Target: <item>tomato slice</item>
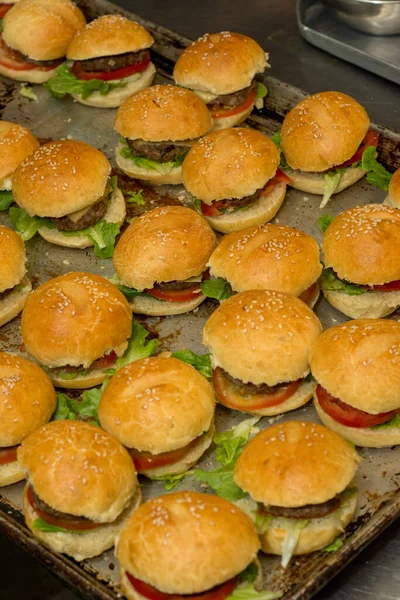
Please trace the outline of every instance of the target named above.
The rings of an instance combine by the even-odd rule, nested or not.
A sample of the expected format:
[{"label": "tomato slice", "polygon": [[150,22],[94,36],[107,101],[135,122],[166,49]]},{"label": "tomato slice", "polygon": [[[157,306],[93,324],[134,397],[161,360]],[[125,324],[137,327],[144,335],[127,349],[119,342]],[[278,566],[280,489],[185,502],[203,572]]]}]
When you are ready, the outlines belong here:
[{"label": "tomato slice", "polygon": [[211,115],[213,119],[217,119],[222,118],[233,116],[246,110],[255,102],[257,95],[257,91],[254,86],[250,92],[248,97],[243,103],[231,109],[222,109],[215,112],[211,111]]},{"label": "tomato slice", "polygon": [[10,9],[13,5],[14,4],[8,4],[0,3],[0,18],[1,20]]},{"label": "tomato slice", "polygon": [[334,166],[333,168],[328,170],[334,170],[346,167],[356,162],[359,162],[362,158],[362,156],[366,148],[370,146],[374,146],[377,147],[379,140],[379,133],[369,130],[365,136],[360,146],[356,152],[351,158],[339,165]]},{"label": "tomato slice", "polygon": [[317,282],[313,284],[301,294],[300,293],[299,299],[301,300],[308,305],[310,304],[313,299],[316,290],[317,284]]},{"label": "tomato slice", "polygon": [[218,202],[216,200],[212,205],[208,205],[203,202],[201,202],[201,211],[204,216],[212,217],[217,216],[222,214],[217,207]]},{"label": "tomato slice", "polygon": [[169,465],[180,461],[185,458],[189,451],[197,444],[199,437],[197,437],[184,447],[168,452],[162,453],[155,455],[149,452],[142,452],[135,449],[128,449],[129,452],[132,458],[136,469],[139,473],[162,466]]},{"label": "tomato slice", "polygon": [[49,66],[40,66],[28,61],[23,60],[22,56],[19,52],[15,51],[10,48],[5,44],[0,33],[0,64],[6,67],[17,71],[28,70],[48,71],[54,69],[61,64],[62,64],[63,60],[58,61]]},{"label": "tomato slice", "polygon": [[356,428],[366,428],[381,424],[386,422],[393,418],[399,411],[397,410],[379,414],[370,414],[355,408],[345,403],[331,395],[320,385],[318,385],[316,391],[317,398],[322,410],[328,414],[331,418],[345,426]]},{"label": "tomato slice", "polygon": [[284,402],[294,394],[300,386],[302,380],[300,379],[287,385],[283,386],[276,392],[269,394],[263,394],[245,395],[240,388],[226,378],[222,369],[218,366],[213,372],[213,383],[216,395],[219,401],[226,406],[239,410],[257,410],[276,406]]},{"label": "tomato slice", "polygon": [[282,171],[278,169],[275,175],[272,179],[268,181],[261,194],[263,196],[265,196],[269,194],[275,186],[276,185],[280,183],[288,184],[290,182],[290,178]]},{"label": "tomato slice", "polygon": [[389,282],[381,285],[376,285],[366,288],[374,291],[385,292],[400,291],[400,280],[396,280],[396,281]]},{"label": "tomato slice", "polygon": [[237,585],[237,581],[236,577],[220,585],[215,587],[208,591],[198,594],[183,595],[163,593],[156,588],[134,577],[130,573],[125,572],[128,580],[137,593],[149,600],[220,600],[224,600],[230,595]]},{"label": "tomato slice", "polygon": [[90,365],[90,369],[101,369],[110,367],[116,360],[117,358],[117,354],[113,351],[108,354],[100,358],[95,361]]},{"label": "tomato slice", "polygon": [[154,289],[145,290],[145,293],[149,294],[156,298],[167,301],[174,302],[184,302],[195,298],[201,296],[202,293],[200,288],[200,284],[194,284],[192,288],[188,288],[184,290],[164,290],[153,288]]},{"label": "tomato slice", "polygon": [[3,465],[8,464],[17,460],[17,453],[18,445],[15,446],[0,448],[0,465]]},{"label": "tomato slice", "polygon": [[96,79],[106,81],[121,79],[128,77],[136,73],[143,72],[147,67],[150,61],[150,54],[148,51],[142,62],[111,71],[107,72],[87,72],[82,69],[80,61],[74,62],[71,70],[73,75],[79,79],[84,80],[89,80]]}]

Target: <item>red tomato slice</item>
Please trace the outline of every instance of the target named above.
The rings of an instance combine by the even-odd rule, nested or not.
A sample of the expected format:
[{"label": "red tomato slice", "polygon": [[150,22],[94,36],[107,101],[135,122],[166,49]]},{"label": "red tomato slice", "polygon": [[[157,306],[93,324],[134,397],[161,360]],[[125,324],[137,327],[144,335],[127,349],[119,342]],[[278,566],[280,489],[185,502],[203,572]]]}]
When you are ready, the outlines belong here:
[{"label": "red tomato slice", "polygon": [[400,411],[396,410],[390,412],[373,415],[355,408],[345,403],[328,393],[322,386],[318,385],[316,391],[317,398],[322,410],[328,414],[331,418],[345,426],[356,428],[368,428],[389,421]]},{"label": "red tomato slice", "polygon": [[1,35],[0,36],[0,64],[10,69],[19,71],[24,70],[31,70],[46,71],[54,69],[61,64],[62,64],[63,60],[58,61],[54,63],[50,66],[39,66],[33,63],[23,60],[22,55],[18,52],[14,51],[10,48],[6,46]]},{"label": "red tomato slice", "polygon": [[89,80],[96,79],[106,81],[121,79],[143,71],[146,69],[150,61],[150,54],[148,51],[145,58],[142,62],[111,71],[107,72],[87,72],[82,69],[80,61],[74,62],[71,70],[73,75],[79,79],[84,80]]},{"label": "red tomato slice", "polygon": [[222,214],[218,209],[217,206],[218,202],[217,201],[212,204],[213,205],[208,205],[203,202],[201,202],[201,211],[204,216],[213,217]]},{"label": "red tomato slice", "polygon": [[0,3],[0,18],[2,19],[5,15],[10,9],[13,5],[14,4],[8,4]]},{"label": "red tomato slice", "polygon": [[125,572],[128,580],[137,593],[149,600],[225,600],[232,592],[236,586],[237,582],[236,577],[219,586],[217,586],[208,591],[199,594],[183,595],[163,593],[156,588],[134,577],[130,573]]},{"label": "red tomato slice", "polygon": [[202,293],[200,288],[200,284],[194,284],[193,288],[189,288],[184,290],[163,290],[154,288],[149,290],[145,290],[146,293],[151,295],[159,299],[168,301],[173,302],[183,302],[199,297]]},{"label": "red tomato slice", "polygon": [[181,461],[187,454],[197,443],[199,438],[196,438],[186,446],[169,452],[162,453],[155,455],[149,452],[141,452],[135,449],[128,449],[129,452],[132,458],[136,469],[139,473],[162,466],[169,465]]},{"label": "red tomato slice", "polygon": [[328,170],[333,170],[343,168],[349,166],[354,163],[360,161],[365,150],[368,146],[373,146],[377,147],[379,140],[379,133],[369,130],[365,136],[363,140],[361,145],[354,155],[348,160],[339,165],[336,166]]},{"label": "red tomato slice", "polygon": [[0,465],[3,465],[8,464],[17,460],[17,452],[18,444],[17,446],[0,448]]},{"label": "red tomato slice", "polygon": [[211,111],[211,115],[213,119],[217,119],[222,118],[233,116],[246,110],[255,102],[257,96],[257,92],[255,86],[250,92],[246,100],[241,104],[231,109],[223,109],[216,112]]},{"label": "red tomato slice", "polygon": [[110,367],[116,360],[117,359],[117,355],[113,350],[112,352],[100,358],[95,361],[90,365],[90,369],[101,369]]},{"label": "red tomato slice", "polygon": [[299,299],[301,300],[308,305],[309,305],[312,300],[314,296],[317,285],[317,282],[313,284],[301,294],[300,293]]},{"label": "red tomato slice", "polygon": [[284,402],[294,394],[300,386],[302,381],[301,379],[291,383],[286,386],[282,386],[278,391],[270,394],[265,394],[245,395],[240,388],[226,378],[221,368],[217,367],[213,372],[213,383],[216,395],[219,401],[226,406],[239,410],[256,410],[276,406]]},{"label": "red tomato slice", "polygon": [[400,291],[400,280],[396,280],[396,281],[389,282],[381,285],[375,285],[367,288],[374,291],[384,292],[399,291]]}]

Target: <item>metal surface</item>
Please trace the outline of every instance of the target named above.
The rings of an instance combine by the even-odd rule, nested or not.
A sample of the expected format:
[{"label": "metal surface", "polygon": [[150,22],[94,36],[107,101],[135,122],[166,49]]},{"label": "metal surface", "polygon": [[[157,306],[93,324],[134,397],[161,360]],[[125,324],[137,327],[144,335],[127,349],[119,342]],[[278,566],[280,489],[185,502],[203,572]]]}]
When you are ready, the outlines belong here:
[{"label": "metal surface", "polygon": [[[400,458],[400,448],[362,451],[364,461],[355,481],[360,490],[361,498],[356,519],[346,532],[346,542],[340,551],[330,555],[319,553],[295,559],[286,571],[282,572],[277,558],[263,557],[265,587],[282,591],[286,600],[309,598],[400,514],[398,462]],[[38,89],[39,104],[31,103],[19,95],[19,85],[2,81],[1,96],[4,108],[2,117],[28,125],[39,138],[57,138],[69,136],[86,141],[100,148],[111,158],[117,137],[112,130],[115,112],[85,107],[68,100],[60,101],[49,98],[42,89]],[[22,483],[3,489],[0,505],[0,525],[6,534],[46,564],[84,597],[105,600],[116,599],[118,592],[118,567],[111,551],[96,559],[78,564],[64,556],[57,556],[38,544],[24,526],[20,511]],[[85,269],[108,276],[112,274],[111,261],[101,261],[95,258],[92,251],[71,250],[52,246],[40,239],[28,241],[29,273],[37,285],[51,277],[70,270]],[[176,349],[185,347],[204,353],[200,343],[201,329],[207,317],[216,305],[207,300],[196,312],[176,317],[140,319],[162,340],[162,349]],[[266,77],[266,82],[270,90],[265,109],[251,118],[248,123],[270,134],[279,129],[282,117],[305,95],[298,90],[271,77]],[[321,237],[317,229],[318,206],[320,198],[291,190],[275,221],[302,228],[320,241]],[[164,29],[138,19],[152,31],[157,41],[155,61],[159,69],[158,81],[162,81],[170,75],[172,63],[187,40]],[[360,182],[333,200],[325,211],[334,214],[356,204],[383,200],[384,194],[364,182]],[[394,168],[400,165],[400,137],[382,128],[381,150],[386,165]],[[0,334],[2,349],[18,351],[21,341],[19,323],[18,318],[2,328]],[[325,327],[344,321],[343,317],[323,300],[318,303],[316,310]],[[242,415],[219,407],[217,411],[217,424],[220,429],[227,429],[242,419]],[[145,186],[144,193],[148,209],[158,203],[169,202],[172,191],[163,189],[156,193]],[[316,420],[313,408],[309,406],[284,416],[283,420],[296,419]],[[145,482],[143,489],[145,498],[164,492],[161,484]],[[212,450],[199,463],[207,469],[211,465]],[[177,188],[172,202],[185,199],[182,188]],[[199,485],[185,481],[178,489],[189,487],[204,489]],[[276,419],[263,419],[258,426],[263,429]],[[110,9],[110,5],[99,0],[100,13]],[[126,178],[121,178],[120,184],[123,189],[128,185]],[[2,214],[1,221],[8,224],[7,218]]]},{"label": "metal surface", "polygon": [[370,34],[381,36],[400,34],[400,0],[322,0],[324,4],[331,8],[338,19],[347,25],[359,31]]}]

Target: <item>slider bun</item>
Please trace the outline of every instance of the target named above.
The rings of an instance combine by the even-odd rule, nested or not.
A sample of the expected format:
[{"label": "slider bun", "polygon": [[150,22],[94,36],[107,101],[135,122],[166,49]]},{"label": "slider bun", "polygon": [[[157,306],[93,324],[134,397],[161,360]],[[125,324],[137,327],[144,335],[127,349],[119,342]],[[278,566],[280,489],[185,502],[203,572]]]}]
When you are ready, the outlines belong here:
[{"label": "slider bun", "polygon": [[389,185],[388,192],[388,199],[391,205],[397,208],[400,208],[400,167],[393,175]]},{"label": "slider bun", "polygon": [[118,110],[115,122],[115,130],[124,137],[131,139],[141,139],[154,142],[184,140],[197,138],[208,132],[212,126],[212,120],[209,112],[204,102],[192,91],[170,85],[156,85],[136,93],[126,100]]},{"label": "slider bun", "polygon": [[379,204],[369,204],[350,209],[339,214],[329,226],[324,234],[323,247],[325,266],[334,270],[340,278],[353,283],[364,285],[377,285],[382,284],[400,279],[400,212],[395,208]]},{"label": "slider bun", "polygon": [[10,9],[3,19],[3,39],[8,46],[35,60],[46,61],[64,57],[68,46],[77,31],[85,26],[86,20],[79,8],[70,0],[21,0]]},{"label": "slider bun", "polygon": [[101,57],[113,56],[130,52],[136,52],[150,47],[154,42],[152,36],[138,23],[128,19],[120,15],[109,15],[101,16],[87,24],[84,28],[79,30],[74,37],[68,47],[67,54],[67,59],[77,61]]},{"label": "slider bun", "polygon": [[173,73],[176,84],[193,89],[212,93],[217,95],[228,94],[238,91],[249,86],[257,73],[262,73],[268,65],[267,60],[268,56],[258,44],[251,38],[241,34],[229,32],[205,34],[185,49],[176,62]]},{"label": "slider bun", "polygon": [[41,84],[47,82],[53,77],[57,75],[56,68],[49,70],[32,69],[26,70],[17,70],[9,68],[2,64],[0,64],[0,74],[10,78],[14,80],[31,83],[37,84]]},{"label": "slider bun", "polygon": [[256,501],[268,505],[290,508],[300,507],[310,504],[324,503],[343,491],[351,482],[361,459],[351,445],[337,434],[318,424],[299,421],[289,421],[271,427],[259,433],[245,446],[234,468],[234,479],[236,484]]},{"label": "slider bun", "polygon": [[151,210],[138,217],[123,233],[115,248],[113,263],[118,278],[124,285],[141,291],[152,288],[156,282],[182,281],[201,274],[205,269],[216,242],[214,233],[205,220],[193,210],[180,206],[167,206]]},{"label": "slider bun", "polygon": [[281,148],[289,165],[293,169],[310,172],[323,172],[330,168],[343,163],[354,155],[369,129],[369,118],[364,108],[353,98],[343,93],[334,91],[327,91],[318,93],[305,98],[291,110],[285,118],[282,125]]},{"label": "slider bun", "polygon": [[109,175],[111,171],[111,165],[103,154],[95,148],[83,142],[72,140],[60,140],[50,142],[45,144],[23,161],[14,173],[12,189],[16,203],[26,210],[30,216],[51,217],[58,218],[91,206],[103,196]]},{"label": "slider bun", "polygon": [[[11,229],[0,224],[0,253],[1,257],[0,268],[0,293],[12,288],[21,282],[26,272],[26,256],[24,243],[20,236]],[[0,300],[0,306],[3,301],[4,300]]]},{"label": "slider bun", "polygon": [[181,166],[174,167],[164,173],[136,166],[132,159],[122,157],[120,153],[123,146],[121,143],[118,143],[115,150],[115,159],[118,166],[126,175],[133,178],[143,180],[152,184],[153,185],[177,185],[182,183],[182,171]]},{"label": "slider bun", "polygon": [[400,291],[384,292],[370,292],[359,295],[350,295],[343,291],[323,290],[322,291],[324,296],[331,305],[344,314],[352,319],[367,318],[382,318],[396,311],[400,304]]},{"label": "slider bun", "polygon": [[99,275],[81,272],[72,272],[52,279],[43,284],[31,294],[25,306],[22,316],[22,335],[26,350],[30,354],[39,362],[47,367],[80,366],[87,368],[96,360],[112,350],[120,350],[121,346],[125,348],[131,332],[132,316],[128,303],[122,293],[111,283]]},{"label": "slider bun", "polygon": [[[260,132],[249,128],[230,128],[213,132],[200,139],[191,149],[187,155],[182,165],[182,177],[185,188],[195,197],[210,205],[213,201],[231,198],[242,198],[253,194],[264,186],[275,174],[279,164],[279,152],[275,144],[266,136]],[[245,211],[241,212],[241,219]]]},{"label": "slider bun", "polygon": [[0,488],[6,486],[10,485],[23,480],[25,477],[25,473],[20,467],[17,460],[10,463],[0,465]]},{"label": "slider bun", "polygon": [[319,245],[312,237],[301,231],[290,227],[270,223],[262,226],[249,228],[223,237],[211,256],[209,261],[210,273],[216,277],[222,277],[228,280],[233,290],[237,292],[256,289],[266,289],[284,292],[297,296],[314,284],[321,274],[322,268],[319,259]]},{"label": "slider bun", "polygon": [[[289,185],[294,188],[305,192],[319,195],[323,195],[325,191],[326,181],[324,175],[320,173],[314,173],[299,171],[293,171],[289,169],[285,169],[285,173],[290,179]],[[366,171],[360,167],[349,167],[344,169],[344,170],[339,183],[333,194],[336,194],[351,186],[359,180],[365,175]]]},{"label": "slider bun", "polygon": [[217,119],[213,119],[213,124],[212,131],[217,131],[217,130],[230,128],[240,124],[247,119],[247,118],[252,112],[255,105],[254,101],[248,108],[234,115],[226,117],[221,117]]},{"label": "slider bun", "polygon": [[32,290],[32,285],[30,280],[26,277],[24,277],[18,286],[15,287],[7,296],[0,300],[0,327],[14,318],[22,311],[29,296]]},{"label": "slider bun", "polygon": [[388,412],[400,408],[400,322],[381,319],[361,319],[347,322],[329,329],[322,333],[313,345],[310,352],[310,366],[314,377],[322,387],[335,397],[355,408],[373,414]]},{"label": "slider bun", "polygon": [[[24,159],[38,148],[40,144],[30,131],[23,126],[6,121],[0,121],[0,186],[6,187],[4,180],[10,178],[15,170]],[[6,189],[11,189],[8,185]]]},{"label": "slider bun", "polygon": [[69,380],[61,377],[55,372],[50,369],[46,371],[54,386],[69,389],[85,389],[94,387],[103,383],[107,376],[105,372],[107,368],[99,369],[90,369],[89,373],[82,375],[78,372],[76,378]]},{"label": "slider bun", "polygon": [[27,479],[41,499],[52,508],[64,513],[85,518],[100,523],[112,523],[128,507],[138,486],[137,478],[132,459],[126,449],[113,437],[95,425],[80,421],[60,420],[51,422],[35,431],[26,438],[18,449],[18,460],[21,467],[27,474]]},{"label": "slider bun", "polygon": [[131,516],[116,545],[116,555],[123,570],[165,593],[186,594],[199,593],[225,582],[243,571],[256,557],[260,544],[253,523],[243,512],[225,500],[214,495],[186,491],[164,495],[146,502]]},{"label": "slider bun", "polygon": [[151,316],[165,316],[183,314],[191,311],[198,307],[206,298],[205,296],[201,295],[185,302],[162,301],[158,300],[155,298],[142,296],[138,296],[130,302],[130,306],[133,312],[137,314],[143,314]]},{"label": "slider bun", "polygon": [[309,348],[323,330],[318,319],[309,307],[298,298],[274,291],[254,290],[239,293],[226,300],[217,308],[208,320],[203,331],[203,342],[211,352],[214,367],[221,367],[234,377],[246,383],[263,384],[273,386],[279,383],[295,381],[306,376],[309,371],[308,358]]}]

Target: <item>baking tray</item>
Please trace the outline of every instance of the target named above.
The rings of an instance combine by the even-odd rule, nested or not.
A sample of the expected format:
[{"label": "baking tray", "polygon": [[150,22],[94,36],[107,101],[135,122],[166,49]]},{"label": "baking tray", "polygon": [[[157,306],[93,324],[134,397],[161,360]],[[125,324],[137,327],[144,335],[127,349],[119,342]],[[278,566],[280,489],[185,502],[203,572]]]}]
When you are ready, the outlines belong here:
[{"label": "baking tray", "polygon": [[[305,600],[310,598],[364,548],[373,539],[400,515],[400,498],[398,493],[400,481],[400,447],[377,450],[360,450],[364,459],[355,480],[360,492],[360,501],[355,521],[346,529],[344,546],[334,554],[315,553],[305,557],[295,557],[285,572],[279,567],[279,558],[261,555],[265,588],[281,591],[285,600]],[[114,148],[118,139],[112,127],[116,111],[85,107],[69,99],[57,100],[49,97],[41,87],[34,87],[40,102],[34,103],[19,95],[20,84],[3,79],[0,83],[0,106],[2,118],[18,122],[30,128],[42,141],[70,137],[90,143],[102,150],[114,162]],[[46,566],[82,597],[97,600],[116,600],[120,595],[118,565],[111,550],[97,558],[78,563],[67,557],[53,553],[37,543],[25,526],[21,512],[22,482],[0,490],[0,527],[3,532]],[[112,261],[96,259],[92,250],[73,250],[50,245],[40,238],[26,242],[29,274],[36,286],[50,278],[72,270],[88,270],[108,277],[113,274]],[[161,340],[161,350],[174,350],[186,347],[198,353],[206,352],[201,343],[201,331],[205,321],[218,304],[208,299],[197,310],[185,315],[163,318],[138,317],[140,321]],[[90,18],[107,13],[122,13],[141,22],[153,35],[156,41],[152,56],[159,71],[156,82],[170,81],[173,64],[181,50],[190,40],[129,13],[103,0],[92,2],[86,0],[80,4]],[[255,112],[247,123],[269,134],[276,131],[287,111],[305,96],[303,92],[276,79],[267,76],[262,78],[269,90],[264,110]],[[275,221],[303,229],[321,242],[321,235],[317,227],[320,198],[290,189]],[[129,207],[130,215],[163,204],[187,203],[187,199],[182,186],[152,188],[130,180],[117,171],[121,189],[142,188],[146,203],[144,207]],[[337,196],[323,211],[334,214],[358,204],[383,201],[385,194],[363,181]],[[385,165],[393,170],[400,165],[400,136],[382,127],[373,126],[381,132],[380,149]],[[19,317],[0,329],[0,349],[18,353],[21,343],[20,322]],[[344,321],[344,317],[322,299],[317,304],[316,311],[325,328]],[[218,406],[216,420],[218,429],[225,430],[240,422],[245,416]],[[280,417],[282,421],[293,419],[317,420],[314,409],[309,406]],[[162,483],[143,480],[143,494],[145,499],[164,493]],[[207,491],[202,484],[186,478],[176,489],[193,489]],[[213,452],[211,448],[199,463],[204,469],[213,465]],[[276,420],[263,418],[257,426],[264,429]],[[0,212],[0,222],[10,225],[7,215]]]}]

